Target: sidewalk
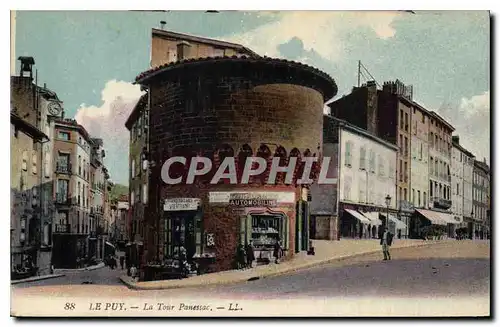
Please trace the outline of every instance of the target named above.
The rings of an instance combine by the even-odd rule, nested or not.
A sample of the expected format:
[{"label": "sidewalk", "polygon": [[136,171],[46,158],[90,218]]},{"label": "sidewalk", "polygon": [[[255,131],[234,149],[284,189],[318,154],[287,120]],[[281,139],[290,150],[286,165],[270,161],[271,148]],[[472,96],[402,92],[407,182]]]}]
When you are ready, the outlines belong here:
[{"label": "sidewalk", "polygon": [[96,265],[83,268],[73,269],[54,269],[54,272],[59,273],[69,272],[88,271],[99,269],[104,267],[106,265],[102,262]]},{"label": "sidewalk", "polygon": [[51,275],[35,276],[23,279],[15,280],[11,281],[11,285],[13,285],[23,283],[32,282],[41,280],[57,278],[65,276],[65,274],[49,274]]},{"label": "sidewalk", "polygon": [[[146,282],[135,282],[128,276],[124,276],[120,278],[123,283],[132,289],[141,290],[152,290],[193,287],[211,285],[218,285],[235,283],[248,281],[251,278],[261,278],[275,276],[292,272],[303,269],[309,268],[323,264],[372,253],[379,253],[382,255],[378,239],[370,240],[348,240],[334,241],[314,240],[313,245],[315,248],[315,256],[309,256],[305,253],[296,254],[293,259],[277,264],[272,264],[260,266],[251,269],[241,270],[232,270],[195,276],[184,279],[166,280]],[[409,240],[402,240],[396,239],[392,247],[393,249],[400,248],[426,246],[446,242],[452,242],[447,240],[437,241]]]}]

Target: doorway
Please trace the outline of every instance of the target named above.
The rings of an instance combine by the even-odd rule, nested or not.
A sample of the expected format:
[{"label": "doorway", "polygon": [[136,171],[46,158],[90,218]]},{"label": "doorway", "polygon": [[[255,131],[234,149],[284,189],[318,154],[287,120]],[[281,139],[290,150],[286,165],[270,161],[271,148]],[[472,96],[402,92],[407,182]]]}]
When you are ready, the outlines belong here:
[{"label": "doorway", "polygon": [[180,247],[183,246],[186,250],[186,254],[189,261],[196,253],[197,248],[195,226],[196,211],[186,211],[184,212],[171,212],[167,214],[165,228],[166,236],[165,240],[166,246],[166,256],[178,255],[180,252]]}]

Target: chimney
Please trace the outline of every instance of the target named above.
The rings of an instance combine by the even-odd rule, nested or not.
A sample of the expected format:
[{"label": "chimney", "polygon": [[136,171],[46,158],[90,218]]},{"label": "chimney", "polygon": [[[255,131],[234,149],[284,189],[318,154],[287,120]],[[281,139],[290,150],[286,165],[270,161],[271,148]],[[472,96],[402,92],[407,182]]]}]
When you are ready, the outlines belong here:
[{"label": "chimney", "polygon": [[45,82],[43,87],[44,87],[45,90],[46,88],[46,84]]},{"label": "chimney", "polygon": [[161,30],[164,30],[164,25],[165,27],[166,22],[162,20],[161,22],[160,20],[160,24]]},{"label": "chimney", "polygon": [[452,135],[452,143],[457,143],[455,144],[460,145],[459,141],[459,137],[458,135],[454,135],[453,137]]},{"label": "chimney", "polygon": [[32,74],[33,72],[32,67],[35,63],[34,58],[32,57],[27,57],[21,56],[17,59],[19,60],[21,64],[20,73],[20,77],[24,77],[24,72],[29,73],[29,76],[32,80]]},{"label": "chimney", "polygon": [[190,47],[191,47],[189,43],[185,41],[183,41],[177,44],[177,59],[178,61],[186,59],[190,58],[189,57],[189,53]]}]

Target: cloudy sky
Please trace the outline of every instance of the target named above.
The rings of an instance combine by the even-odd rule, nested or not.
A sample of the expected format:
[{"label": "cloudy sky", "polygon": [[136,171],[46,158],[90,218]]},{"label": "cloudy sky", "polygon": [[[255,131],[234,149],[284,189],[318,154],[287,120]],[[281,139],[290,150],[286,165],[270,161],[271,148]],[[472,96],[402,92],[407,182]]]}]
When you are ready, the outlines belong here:
[{"label": "cloudy sky", "polygon": [[462,144],[481,160],[490,158],[490,31],[489,14],[485,12],[417,12],[413,14],[398,12],[224,12],[217,14],[198,12],[25,12],[16,12],[15,56],[28,55],[35,58],[39,84],[45,83],[63,99],[67,117],[74,117],[94,135],[103,138],[107,152],[106,162],[114,181],[128,184],[128,135],[124,123],[140,94],[138,87],[131,84],[137,74],[149,68],[151,27],[158,28],[160,20],[166,20],[168,30],[241,43],[262,55],[291,59],[312,65],[330,74],[336,81],[339,87],[338,97],[348,93],[357,82],[357,63],[359,59],[381,85],[383,81],[398,79],[414,86],[414,98],[428,109],[437,111],[455,127]]}]

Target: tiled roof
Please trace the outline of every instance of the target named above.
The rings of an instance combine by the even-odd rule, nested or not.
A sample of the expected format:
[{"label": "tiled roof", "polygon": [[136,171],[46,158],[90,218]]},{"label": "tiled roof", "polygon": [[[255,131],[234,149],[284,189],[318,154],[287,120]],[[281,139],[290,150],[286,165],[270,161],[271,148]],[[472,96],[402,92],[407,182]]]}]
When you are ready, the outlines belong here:
[{"label": "tiled roof", "polygon": [[284,59],[265,57],[254,58],[245,56],[233,56],[229,57],[226,56],[222,57],[208,57],[182,60],[168,63],[150,69],[138,75],[135,79],[135,83],[141,83],[152,77],[172,68],[176,68],[185,65],[196,63],[231,61],[236,62],[268,63],[285,64],[296,67],[300,67],[323,78],[331,83],[334,89],[335,96],[337,92],[337,86],[333,78],[326,73],[314,67],[297,62]]}]

